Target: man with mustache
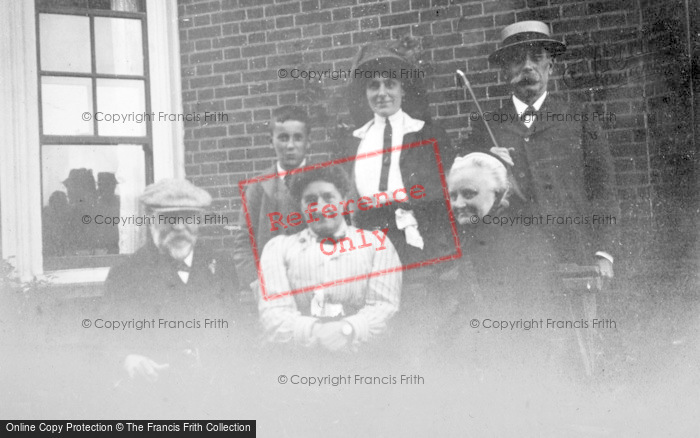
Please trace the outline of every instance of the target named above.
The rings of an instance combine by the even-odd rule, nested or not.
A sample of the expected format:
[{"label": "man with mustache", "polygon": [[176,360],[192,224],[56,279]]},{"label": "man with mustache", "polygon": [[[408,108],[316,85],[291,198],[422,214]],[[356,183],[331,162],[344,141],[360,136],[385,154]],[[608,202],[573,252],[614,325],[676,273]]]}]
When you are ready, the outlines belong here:
[{"label": "man with mustache", "polygon": [[[108,307],[102,318],[106,321],[134,322],[133,326],[126,326],[109,334],[113,339],[107,342],[121,358],[124,372],[123,380],[141,382],[162,380],[211,363],[211,354],[218,353],[232,326],[240,324],[242,318],[237,313],[231,294],[235,281],[231,262],[213,255],[199,239],[200,225],[204,223],[203,215],[212,200],[208,192],[183,179],[167,179],[148,186],[139,199],[145,210],[149,233],[146,244],[122,264],[110,269],[105,285],[104,301]],[[135,321],[147,322],[141,330],[136,328]],[[218,325],[221,330],[207,330]]]},{"label": "man with mustache", "polygon": [[589,217],[589,223],[572,225],[544,224],[546,235],[556,250],[559,261],[584,265],[597,263],[603,276],[613,277],[613,251],[618,244],[614,225],[592,223],[590,215],[604,215],[619,216],[619,207],[615,201],[614,190],[615,181],[612,157],[599,122],[599,115],[585,111],[581,106],[551,94],[548,90],[548,82],[554,68],[553,58],[567,50],[565,45],[551,37],[549,25],[538,21],[523,21],[508,26],[502,30],[503,46],[489,56],[489,62],[500,66],[512,92],[512,96],[498,112],[486,113],[484,117],[492,130],[498,145],[494,145],[481,119],[473,123],[468,151],[491,151],[512,165],[511,172],[512,193],[510,210],[512,214],[537,215],[566,218]]}]

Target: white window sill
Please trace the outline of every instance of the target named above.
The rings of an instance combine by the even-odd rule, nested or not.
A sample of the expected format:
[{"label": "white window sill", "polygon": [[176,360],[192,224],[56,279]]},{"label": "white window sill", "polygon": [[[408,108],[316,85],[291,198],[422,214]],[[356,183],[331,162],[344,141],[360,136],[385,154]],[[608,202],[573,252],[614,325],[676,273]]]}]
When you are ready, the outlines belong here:
[{"label": "white window sill", "polygon": [[79,269],[59,270],[46,272],[38,277],[38,280],[46,283],[50,286],[100,284],[105,282],[110,268],[108,267],[104,267],[102,268]]}]

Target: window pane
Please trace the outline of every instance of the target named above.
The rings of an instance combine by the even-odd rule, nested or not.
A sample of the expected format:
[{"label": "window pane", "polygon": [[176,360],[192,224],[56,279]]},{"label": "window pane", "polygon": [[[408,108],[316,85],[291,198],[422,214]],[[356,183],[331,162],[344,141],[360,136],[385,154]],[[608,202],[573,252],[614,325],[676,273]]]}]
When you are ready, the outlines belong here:
[{"label": "window pane", "polygon": [[97,79],[97,108],[98,132],[100,136],[145,136],[147,132],[146,125],[147,119],[144,115],[145,111],[145,100],[144,81],[136,80]]},{"label": "window pane", "polygon": [[42,118],[44,135],[93,135],[93,124],[91,120],[84,120],[84,112],[92,117],[92,89],[91,80],[86,78],[54,77],[46,76],[41,78],[42,94]]},{"label": "window pane", "polygon": [[55,8],[59,9],[68,8],[87,8],[88,0],[37,0],[37,8]]},{"label": "window pane", "polygon": [[60,9],[69,8],[85,8],[103,10],[108,10],[128,12],[143,12],[144,9],[142,0],[37,0],[37,7],[41,9],[50,8]]},{"label": "window pane", "polygon": [[45,71],[78,72],[91,73],[89,18],[77,16],[50,14],[40,14],[40,39],[41,69]]},{"label": "window pane", "polygon": [[96,73],[110,74],[143,75],[143,56],[141,24],[140,20],[131,19],[95,17]]},{"label": "window pane", "polygon": [[88,7],[92,9],[97,9],[130,12],[143,12],[144,10],[142,0],[88,0]]},{"label": "window pane", "polygon": [[[145,160],[142,145],[121,145],[110,146],[48,145],[42,146],[42,166],[43,238],[44,256],[76,256],[132,253],[142,244],[146,226],[137,226],[136,217],[143,214],[139,211],[138,198],[145,188]],[[116,226],[106,223],[115,218],[133,218],[131,222]]]}]

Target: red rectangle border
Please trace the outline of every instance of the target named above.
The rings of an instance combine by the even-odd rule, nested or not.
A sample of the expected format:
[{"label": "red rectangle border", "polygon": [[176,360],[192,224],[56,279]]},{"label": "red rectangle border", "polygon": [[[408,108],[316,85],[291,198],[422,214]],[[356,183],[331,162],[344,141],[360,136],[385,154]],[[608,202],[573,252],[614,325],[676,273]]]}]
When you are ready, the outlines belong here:
[{"label": "red rectangle border", "polygon": [[[339,284],[362,280],[391,273],[435,264],[460,258],[462,254],[456,223],[451,208],[449,193],[437,142],[434,138],[418,142],[394,147],[390,149],[386,149],[311,165],[285,172],[258,176],[238,183],[252,250],[262,295],[265,300],[269,300],[311,291],[320,287],[329,287]],[[338,165],[390,152],[424,146],[432,144],[443,190],[443,194],[448,212],[449,219],[456,250],[454,254],[448,255],[395,268],[384,270],[310,286],[272,295],[267,295],[263,274],[260,268],[260,257],[248,208],[245,193],[246,186],[279,177],[283,177],[288,173],[292,175],[316,169]]]}]

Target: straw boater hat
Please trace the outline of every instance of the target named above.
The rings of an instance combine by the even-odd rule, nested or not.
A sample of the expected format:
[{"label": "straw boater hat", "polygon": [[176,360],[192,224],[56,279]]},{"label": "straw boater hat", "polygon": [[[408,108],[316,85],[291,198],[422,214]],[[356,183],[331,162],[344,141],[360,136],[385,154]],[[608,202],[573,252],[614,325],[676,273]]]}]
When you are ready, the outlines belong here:
[{"label": "straw boater hat", "polygon": [[549,26],[545,23],[540,21],[522,21],[510,25],[504,28],[501,33],[502,43],[500,48],[489,56],[489,61],[493,63],[503,64],[512,55],[513,51],[523,47],[542,46],[554,57],[562,53],[566,50],[566,46],[561,42],[552,38]]},{"label": "straw boater hat", "polygon": [[[419,43],[413,39],[403,38],[405,39],[372,43],[361,48],[353,63],[351,74],[352,81],[349,87],[350,110],[353,118],[358,127],[369,121],[373,116],[367,102],[365,87],[368,80],[367,76],[379,76],[384,75],[399,80],[402,84],[405,94],[402,103],[402,109],[413,117],[424,120],[427,115],[427,100],[425,88],[421,76],[425,74],[425,66],[421,66],[419,59]],[[401,78],[401,71],[415,73]],[[415,74],[417,69],[423,74]]]}]

